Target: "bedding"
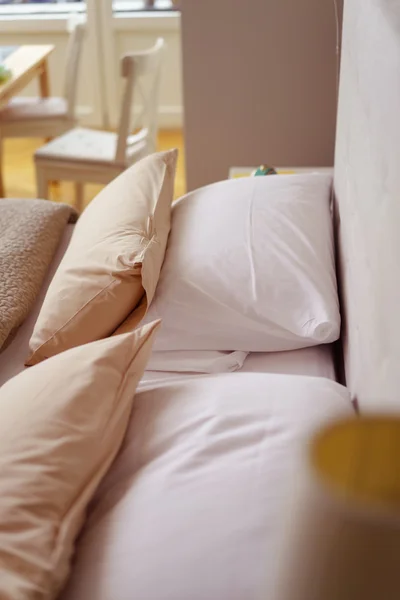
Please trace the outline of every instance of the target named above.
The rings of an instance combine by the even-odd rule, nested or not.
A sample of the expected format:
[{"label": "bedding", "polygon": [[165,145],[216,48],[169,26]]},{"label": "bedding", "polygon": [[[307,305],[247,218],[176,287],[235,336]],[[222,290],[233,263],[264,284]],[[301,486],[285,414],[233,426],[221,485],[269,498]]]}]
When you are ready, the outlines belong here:
[{"label": "bedding", "polygon": [[306,375],[308,376],[324,377],[333,381],[337,381],[335,365],[335,353],[333,345],[320,345],[297,350],[277,353],[250,353],[246,359],[240,372],[276,373],[281,374]]},{"label": "bedding", "polygon": [[128,422],[135,390],[151,350],[152,336],[159,323],[154,323],[127,335],[115,337],[74,348],[22,373],[8,382],[0,391],[0,599],[5,600],[41,599],[48,600],[56,597],[68,574],[75,539],[83,523],[87,506],[99,483],[113,461],[123,439]]},{"label": "bedding", "polygon": [[12,332],[24,321],[28,314],[42,285],[45,275],[67,223],[76,220],[76,214],[74,209],[64,204],[40,200],[10,199],[0,199],[0,350]]},{"label": "bedding", "polygon": [[124,320],[130,313],[140,306],[139,315],[134,312],[130,319],[137,325],[143,313],[143,296],[147,305],[151,302],[158,279],[170,229],[170,216],[177,157],[177,149],[148,156],[125,171],[100,192],[98,196],[87,206],[76,225],[72,239],[48,290],[30,341],[30,354],[26,361],[26,365],[33,365],[66,349],[109,336]]},{"label": "bedding", "polygon": [[153,352],[147,365],[147,369],[151,371],[172,372],[207,373],[223,373],[236,371],[242,368],[248,353],[239,351],[235,352],[201,351],[191,351],[187,352],[181,351],[173,351],[169,352]]},{"label": "bedding", "polygon": [[290,481],[295,477],[303,446],[310,431],[327,420],[352,414],[353,410],[347,389],[323,378],[241,373],[202,376],[153,387],[136,394],[133,412],[120,454],[95,495],[85,527],[79,541],[73,571],[61,600],[211,600],[254,600],[271,597],[271,582]]},{"label": "bedding", "polygon": [[[177,381],[199,376],[201,367],[204,373],[207,367],[209,374],[218,372],[261,373],[270,373],[294,375],[302,375],[326,378],[336,382],[336,372],[333,345],[321,345],[292,351],[269,353],[227,353],[222,361],[218,355],[225,353],[209,352],[167,352],[163,353],[153,352],[147,365],[146,370],[139,385],[140,390],[156,384],[161,385],[165,382]],[[182,368],[182,363],[174,364],[164,360],[160,364],[157,357],[159,354],[166,356],[170,354],[179,354],[186,358],[189,364],[194,364],[192,353],[196,356],[205,355],[191,371]],[[244,355],[243,360],[237,361],[237,354]],[[229,368],[234,360],[234,368]],[[159,370],[155,370],[155,366],[160,366]]]},{"label": "bedding", "polygon": [[[7,416],[0,425],[5,432],[0,442],[0,485],[7,491],[0,495],[0,596],[6,600],[24,596],[25,590],[39,597],[55,597],[65,581],[76,536],[81,527],[88,502],[114,458],[123,437],[133,397],[135,402],[122,450],[90,503],[89,516],[80,539],[72,574],[61,600],[130,600],[134,597],[150,600],[205,599],[258,600],[259,594],[270,587],[289,479],[295,476],[299,453],[310,430],[326,420],[354,411],[346,390],[326,377],[334,377],[331,345],[317,345],[317,334],[312,340],[296,330],[309,293],[309,306],[324,331],[333,331],[338,315],[329,303],[336,285],[327,262],[326,233],[330,226],[325,220],[325,198],[319,207],[320,189],[329,190],[330,180],[313,176],[314,218],[321,221],[318,235],[307,232],[308,197],[302,182],[282,184],[284,189],[265,196],[264,183],[250,183],[251,194],[229,190],[221,195],[232,231],[225,254],[202,266],[193,276],[209,271],[210,279],[227,264],[225,284],[230,280],[233,301],[243,301],[234,320],[230,310],[220,312],[220,329],[213,323],[218,340],[254,336],[257,344],[312,345],[298,350],[274,352],[254,352],[240,348],[182,349],[154,352],[143,378],[144,361],[150,352],[151,323],[143,333],[135,329],[153,297],[165,247],[146,271],[141,265],[141,295],[131,297],[136,307],[116,333],[131,329],[135,331],[61,351],[59,344],[29,362],[39,362],[56,350],[58,354],[7,382],[0,390]],[[43,316],[43,298],[60,301],[54,287],[76,238],[79,225],[67,227],[32,311],[0,358],[0,385],[24,368],[28,344],[39,312]],[[250,234],[253,272],[257,306],[253,314],[241,283],[240,244]],[[286,307],[300,297],[299,313],[277,324],[263,313],[273,314],[269,300],[278,301],[292,293],[294,284],[299,288]],[[262,219],[236,243],[233,234],[241,218],[238,197],[261,211]],[[281,252],[285,228],[291,229],[294,197],[298,200],[301,217],[292,234],[300,246]],[[148,334],[139,367],[131,372],[127,364],[139,336]],[[268,231],[269,240],[262,239],[261,229],[271,217],[276,199],[282,207],[288,197],[288,214],[276,209],[281,218]],[[327,270],[319,290],[313,279],[316,264]],[[278,269],[278,289],[263,284]],[[82,238],[71,254],[79,264],[78,244],[89,244],[91,237]],[[131,385],[116,385],[129,369]],[[291,276],[285,281],[279,261],[281,257]],[[190,298],[182,288],[183,317]],[[214,317],[211,309],[204,333],[211,330]],[[179,257],[192,260],[182,244]],[[211,227],[211,253],[215,252],[216,240]],[[66,269],[73,280],[76,273],[74,265]],[[158,289],[150,314],[160,300]],[[226,211],[228,195],[232,201],[232,211]],[[302,373],[312,377],[290,376],[286,373]],[[29,394],[35,394],[35,403],[28,404]],[[314,248],[310,233],[318,238]],[[104,416],[111,401],[114,407]],[[19,526],[25,534],[15,535]],[[116,296],[105,302],[119,302]],[[152,281],[146,284],[145,271]]]},{"label": "bedding", "polygon": [[[290,350],[334,341],[339,337],[340,321],[336,283],[330,203],[332,177],[314,174],[248,178],[220,182],[192,192],[173,205],[172,228],[164,263],[154,299],[145,319],[161,318],[163,322],[155,343],[155,351],[188,350],[248,351],[267,352]],[[117,332],[125,332],[129,327],[122,325]]]},{"label": "bedding", "polygon": [[[331,345],[323,345],[289,352],[269,353],[249,353],[240,352],[234,353],[233,361],[236,365],[236,359],[241,358],[237,363],[242,371],[250,370],[258,372],[271,372],[293,374],[300,374],[327,377],[335,381],[334,365]],[[38,295],[32,311],[16,333],[11,342],[0,355],[0,386],[24,369],[24,363],[29,349],[28,344],[45,295],[49,285],[70,241],[75,226],[69,223],[66,227],[53,260],[45,277],[43,285]],[[191,372],[185,371],[185,366],[171,367],[178,354],[185,357],[184,363],[193,362],[193,356],[202,357],[196,368],[204,370],[229,370],[233,353],[228,353],[228,366],[225,357],[221,362],[220,358],[226,353],[213,352],[159,353],[153,353],[150,358],[147,369],[141,381],[141,386],[150,381],[164,381],[168,379],[185,378],[189,377]],[[169,371],[153,371],[154,365],[158,368],[169,369]],[[175,371],[171,373],[171,368],[178,369],[179,375]],[[218,364],[212,364],[217,357]],[[208,363],[205,368],[203,360]],[[163,356],[161,361],[159,355]]]}]

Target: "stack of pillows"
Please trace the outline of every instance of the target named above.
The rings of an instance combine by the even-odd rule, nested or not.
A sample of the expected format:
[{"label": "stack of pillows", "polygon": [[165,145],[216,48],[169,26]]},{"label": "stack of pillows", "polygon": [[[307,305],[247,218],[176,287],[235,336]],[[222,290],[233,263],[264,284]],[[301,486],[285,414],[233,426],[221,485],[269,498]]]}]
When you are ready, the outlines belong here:
[{"label": "stack of pillows", "polygon": [[120,447],[128,422],[133,398],[151,352],[154,334],[158,328],[155,351],[246,351],[273,352],[332,342],[339,337],[340,321],[336,285],[330,205],[331,178],[317,175],[262,177],[220,182],[187,195],[173,205],[171,234],[171,210],[177,155],[176,149],[147,157],[118,177],[89,204],[76,225],[72,240],[50,285],[32,335],[26,366],[34,366],[5,384],[0,390],[0,401],[4,409],[0,429],[0,599],[55,598],[68,577],[75,539],[84,521],[86,507]]},{"label": "stack of pillows", "polygon": [[[33,332],[27,365],[35,365],[7,382],[0,390],[2,413],[0,428],[0,600],[55,599],[68,577],[75,540],[83,524],[87,506],[101,480],[113,461],[124,438],[136,389],[149,358],[157,322],[136,328],[154,294],[165,252],[169,232],[177,152],[173,150],[147,157],[117,178],[95,198],[78,221],[70,244],[51,283]],[[109,337],[130,314],[133,326],[129,333]]]}]

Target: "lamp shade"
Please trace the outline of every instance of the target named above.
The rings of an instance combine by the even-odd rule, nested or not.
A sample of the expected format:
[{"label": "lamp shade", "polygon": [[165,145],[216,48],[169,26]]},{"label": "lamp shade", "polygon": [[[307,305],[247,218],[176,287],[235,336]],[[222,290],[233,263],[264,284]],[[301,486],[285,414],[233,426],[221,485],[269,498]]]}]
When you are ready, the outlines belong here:
[{"label": "lamp shade", "polygon": [[272,600],[400,600],[400,417],[373,416],[365,418],[356,418],[331,424],[312,439],[306,455],[304,470],[300,472],[287,521],[286,533],[279,559],[279,572]]}]

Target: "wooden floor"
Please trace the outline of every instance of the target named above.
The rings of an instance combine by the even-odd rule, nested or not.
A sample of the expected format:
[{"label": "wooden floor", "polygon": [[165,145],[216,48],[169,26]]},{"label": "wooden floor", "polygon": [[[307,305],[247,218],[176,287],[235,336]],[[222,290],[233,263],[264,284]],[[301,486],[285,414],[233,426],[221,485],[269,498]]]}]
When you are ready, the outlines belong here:
[{"label": "wooden floor", "polygon": [[[33,159],[33,152],[45,142],[39,139],[32,139],[18,138],[5,140],[4,145],[4,169],[5,191],[6,197],[30,198],[37,198]],[[182,130],[173,130],[169,131],[161,131],[159,135],[158,146],[159,151],[177,147],[180,151],[175,189],[175,198],[179,197],[185,193],[185,173],[183,139]],[[74,204],[74,191],[72,183],[64,182],[57,186],[52,186],[51,194],[53,200]],[[87,184],[85,188],[85,204],[89,203],[101,189],[100,185]]]}]

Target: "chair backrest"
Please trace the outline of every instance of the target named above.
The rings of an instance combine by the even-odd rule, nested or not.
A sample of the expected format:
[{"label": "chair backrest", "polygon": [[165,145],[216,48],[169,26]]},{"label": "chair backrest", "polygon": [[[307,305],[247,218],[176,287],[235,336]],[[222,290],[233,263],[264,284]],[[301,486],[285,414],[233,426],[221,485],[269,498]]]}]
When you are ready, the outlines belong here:
[{"label": "chair backrest", "polygon": [[[115,159],[119,162],[125,162],[127,147],[131,144],[135,144],[141,141],[146,142],[148,150],[152,152],[156,150],[158,123],[158,108],[162,55],[165,44],[163,39],[159,38],[154,46],[148,50],[127,54],[121,60],[121,66],[122,76],[126,79],[122,102]],[[141,110],[137,113],[135,112],[136,100],[139,100],[137,104],[141,106]],[[129,134],[135,132],[133,136]]]},{"label": "chair backrest", "polygon": [[65,83],[64,96],[67,102],[68,110],[68,115],[70,118],[74,118],[77,92],[77,88],[79,67],[85,31],[84,25],[80,23],[75,23],[71,32],[68,44],[67,53]]}]

